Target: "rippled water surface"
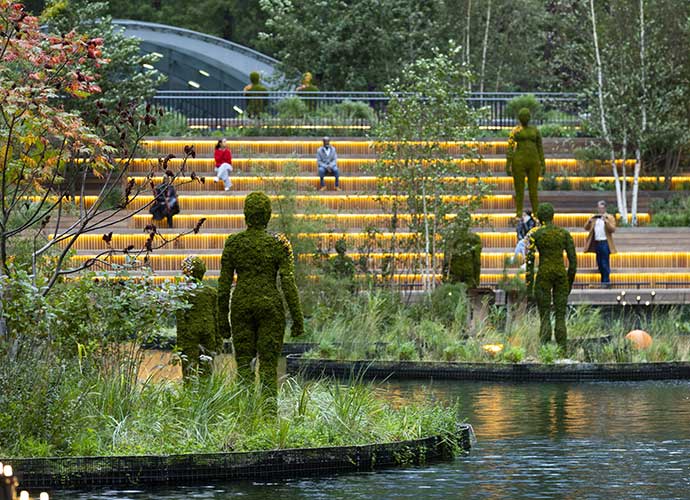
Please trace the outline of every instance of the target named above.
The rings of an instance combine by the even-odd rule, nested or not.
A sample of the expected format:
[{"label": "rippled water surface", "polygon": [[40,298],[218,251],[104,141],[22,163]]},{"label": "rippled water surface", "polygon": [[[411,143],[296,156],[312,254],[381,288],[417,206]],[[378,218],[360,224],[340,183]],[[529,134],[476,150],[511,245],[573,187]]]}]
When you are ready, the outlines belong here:
[{"label": "rippled water surface", "polygon": [[668,382],[547,384],[509,384],[450,382],[426,383],[389,383],[384,386],[395,401],[422,399],[431,396],[439,400],[460,400],[463,415],[474,427],[478,441],[470,454],[451,462],[422,467],[303,480],[235,483],[151,491],[129,490],[55,494],[56,499],[227,499],[231,498],[295,500],[299,499],[438,498],[562,498],[569,499],[592,498],[690,498],[690,382]]}]

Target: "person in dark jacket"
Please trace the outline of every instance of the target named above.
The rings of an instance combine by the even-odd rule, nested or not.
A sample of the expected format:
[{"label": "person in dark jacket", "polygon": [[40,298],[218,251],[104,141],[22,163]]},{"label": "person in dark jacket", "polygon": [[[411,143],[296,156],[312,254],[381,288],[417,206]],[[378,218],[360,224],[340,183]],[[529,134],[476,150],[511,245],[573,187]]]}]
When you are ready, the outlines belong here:
[{"label": "person in dark jacket", "polygon": [[514,251],[513,262],[517,261],[519,254],[524,258],[526,256],[527,246],[526,237],[530,230],[536,227],[536,222],[532,215],[532,212],[528,210],[524,210],[520,221],[517,226],[517,244]]},{"label": "person in dark jacket", "polygon": [[149,210],[154,220],[159,221],[166,217],[167,223],[169,228],[173,228],[173,216],[180,212],[177,193],[172,181],[167,181],[155,187],[154,192],[154,202]]}]

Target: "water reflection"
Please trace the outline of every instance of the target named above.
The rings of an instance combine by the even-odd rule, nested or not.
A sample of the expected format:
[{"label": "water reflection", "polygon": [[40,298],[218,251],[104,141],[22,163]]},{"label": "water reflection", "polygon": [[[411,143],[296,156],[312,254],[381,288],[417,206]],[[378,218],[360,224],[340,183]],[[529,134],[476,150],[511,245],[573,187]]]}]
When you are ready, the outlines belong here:
[{"label": "water reflection", "polygon": [[394,498],[398,499],[499,498],[559,498],[570,499],[593,498],[688,498],[690,489],[690,382],[672,382],[547,384],[515,384],[455,382],[415,383],[382,383],[381,390],[397,403],[413,400],[459,401],[462,415],[474,426],[479,441],[470,455],[449,463],[434,464],[430,467],[393,470],[381,473],[275,482],[250,482],[153,491],[130,490],[56,494],[53,498],[75,500],[146,499],[177,500],[193,498],[222,499],[345,499]]}]

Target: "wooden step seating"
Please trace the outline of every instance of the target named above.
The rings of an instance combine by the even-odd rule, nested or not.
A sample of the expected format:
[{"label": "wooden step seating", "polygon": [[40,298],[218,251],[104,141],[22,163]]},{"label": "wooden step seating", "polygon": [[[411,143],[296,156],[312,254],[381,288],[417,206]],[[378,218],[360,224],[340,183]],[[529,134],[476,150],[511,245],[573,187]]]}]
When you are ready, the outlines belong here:
[{"label": "wooden step seating", "polygon": [[[157,157],[170,153],[180,156],[184,145],[195,144],[197,158],[188,162],[187,171],[206,177],[204,183],[179,180],[179,191],[182,213],[174,218],[174,228],[167,228],[164,220],[158,223],[162,233],[171,237],[180,231],[193,228],[201,217],[206,219],[200,234],[185,236],[171,245],[150,255],[147,263],[163,278],[177,276],[181,259],[190,254],[200,255],[207,263],[210,277],[217,276],[222,247],[228,234],[245,229],[242,212],[244,196],[253,189],[276,193],[276,185],[290,183],[297,193],[298,217],[308,219],[312,228],[305,237],[312,239],[323,252],[332,254],[335,241],[344,236],[354,259],[366,253],[369,269],[379,269],[389,251],[392,235],[387,232],[391,216],[382,212],[382,205],[376,194],[376,180],[368,170],[375,160],[371,143],[363,140],[332,140],[338,152],[342,192],[319,192],[314,155],[321,141],[292,139],[252,139],[227,141],[234,157],[233,190],[223,193],[221,183],[214,181],[212,154],[216,140],[191,138],[187,139],[145,141],[142,155],[149,155],[134,161],[129,175],[145,190],[149,182],[147,173],[159,169]],[[504,277],[505,261],[512,255],[515,242],[512,179],[504,174],[506,141],[486,141],[472,144],[449,143],[444,146],[451,155],[458,155],[471,148],[485,156],[481,161],[457,161],[457,175],[447,178],[446,182],[475,182],[478,178],[494,186],[494,194],[483,200],[481,208],[473,216],[484,246],[482,283],[493,286]],[[612,282],[689,285],[690,232],[681,229],[620,228],[615,239],[621,253],[612,256]],[[540,199],[554,203],[557,213],[555,223],[571,230],[579,253],[578,283],[582,286],[599,282],[594,255],[582,253],[586,233],[581,229],[599,198],[615,203],[615,194],[610,191],[577,191],[595,182],[610,181],[607,166],[591,165],[586,175],[567,175],[584,171],[560,141],[545,141],[548,171],[566,175],[573,190],[541,192]],[[114,228],[113,248],[131,246],[142,249],[146,236],[142,229],[152,221],[145,209],[127,223]],[[100,233],[82,236],[75,246],[75,262],[82,262],[107,248]],[[420,277],[412,269],[416,255],[406,255],[399,263],[397,282],[413,285],[420,283]],[[643,226],[649,223],[648,205],[653,199],[669,196],[670,192],[644,191],[640,193],[639,222]],[[396,237],[402,246],[413,237],[406,229],[411,218],[404,214],[399,217],[399,233]],[[138,210],[151,200],[150,194],[144,190],[129,209]],[[674,179],[672,189],[685,188],[690,176],[684,175]],[[507,267],[508,274],[519,272],[519,263]],[[169,167],[174,171],[180,166],[178,158],[171,161]],[[123,264],[126,257],[112,257],[112,263]],[[333,189],[333,177],[327,177],[327,187]],[[155,184],[163,181],[160,173],[153,177]],[[653,182],[659,179],[649,177],[640,181]]]}]

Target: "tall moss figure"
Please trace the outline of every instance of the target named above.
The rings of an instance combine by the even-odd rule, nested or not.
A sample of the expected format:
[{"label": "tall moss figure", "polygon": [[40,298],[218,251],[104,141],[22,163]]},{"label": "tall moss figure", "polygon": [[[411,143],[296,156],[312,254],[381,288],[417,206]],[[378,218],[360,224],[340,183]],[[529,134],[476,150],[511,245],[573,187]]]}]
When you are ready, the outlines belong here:
[{"label": "tall moss figure", "polygon": [[[182,271],[184,275],[196,282],[196,288],[190,292],[186,298],[191,307],[184,310],[178,310],[176,314],[177,324],[177,345],[182,354],[182,366],[184,379],[197,372],[202,375],[210,373],[212,364],[212,358],[219,349],[217,295],[215,288],[203,283],[203,279],[206,269],[204,262],[198,257],[189,256],[182,263]],[[205,362],[199,360],[203,354]]]},{"label": "tall moss figure", "polygon": [[266,96],[267,89],[260,81],[260,74],[255,71],[250,73],[250,84],[244,87],[245,96],[253,98],[247,101],[247,113],[250,118],[259,118],[265,109],[265,101],[264,97]]},{"label": "tall moss figure", "polygon": [[537,128],[528,124],[531,118],[530,109],[524,108],[518,112],[519,125],[512,130],[509,136],[506,163],[506,174],[514,178],[516,217],[520,217],[523,211],[525,179],[527,176],[530,201],[533,211],[538,207],[538,188],[539,176],[545,174],[545,162],[541,134]]},{"label": "tall moss figure", "polygon": [[[577,259],[573,238],[567,230],[553,225],[554,210],[552,204],[546,203],[539,205],[537,217],[543,225],[530,233],[530,243],[527,255],[527,275],[526,279],[528,291],[535,297],[540,316],[540,338],[543,343],[549,342],[552,336],[551,313],[552,301],[555,312],[555,338],[560,347],[565,349],[567,340],[566,319],[567,301],[575,278],[577,267]],[[535,277],[535,253],[539,252],[539,267]],[[564,250],[568,260],[568,267],[566,272],[563,256]]]},{"label": "tall moss figure", "polygon": [[345,280],[354,282],[355,274],[355,265],[353,259],[347,255],[347,248],[345,240],[341,238],[335,243],[335,248],[337,255],[329,259],[327,272],[339,280]]},{"label": "tall moss figure", "polygon": [[480,238],[477,234],[470,231],[469,226],[453,233],[446,242],[443,267],[443,274],[446,281],[452,283],[465,283],[468,289],[478,288],[480,284],[482,243]]},{"label": "tall moss figure", "polygon": [[[272,235],[265,230],[271,216],[271,201],[263,192],[252,192],[245,198],[244,209],[247,230],[228,237],[223,250],[218,290],[218,305],[220,321],[220,333],[225,338],[232,337],[239,376],[246,382],[253,383],[255,378],[252,363],[253,357],[258,357],[260,380],[270,397],[277,395],[277,366],[282,347],[285,325],[285,314],[282,297],[277,284],[277,276],[280,275],[280,285],[292,319],[292,336],[303,334],[303,315],[294,276],[294,259],[291,244],[284,235]],[[230,294],[235,272],[237,273],[237,283],[230,302]]]}]

